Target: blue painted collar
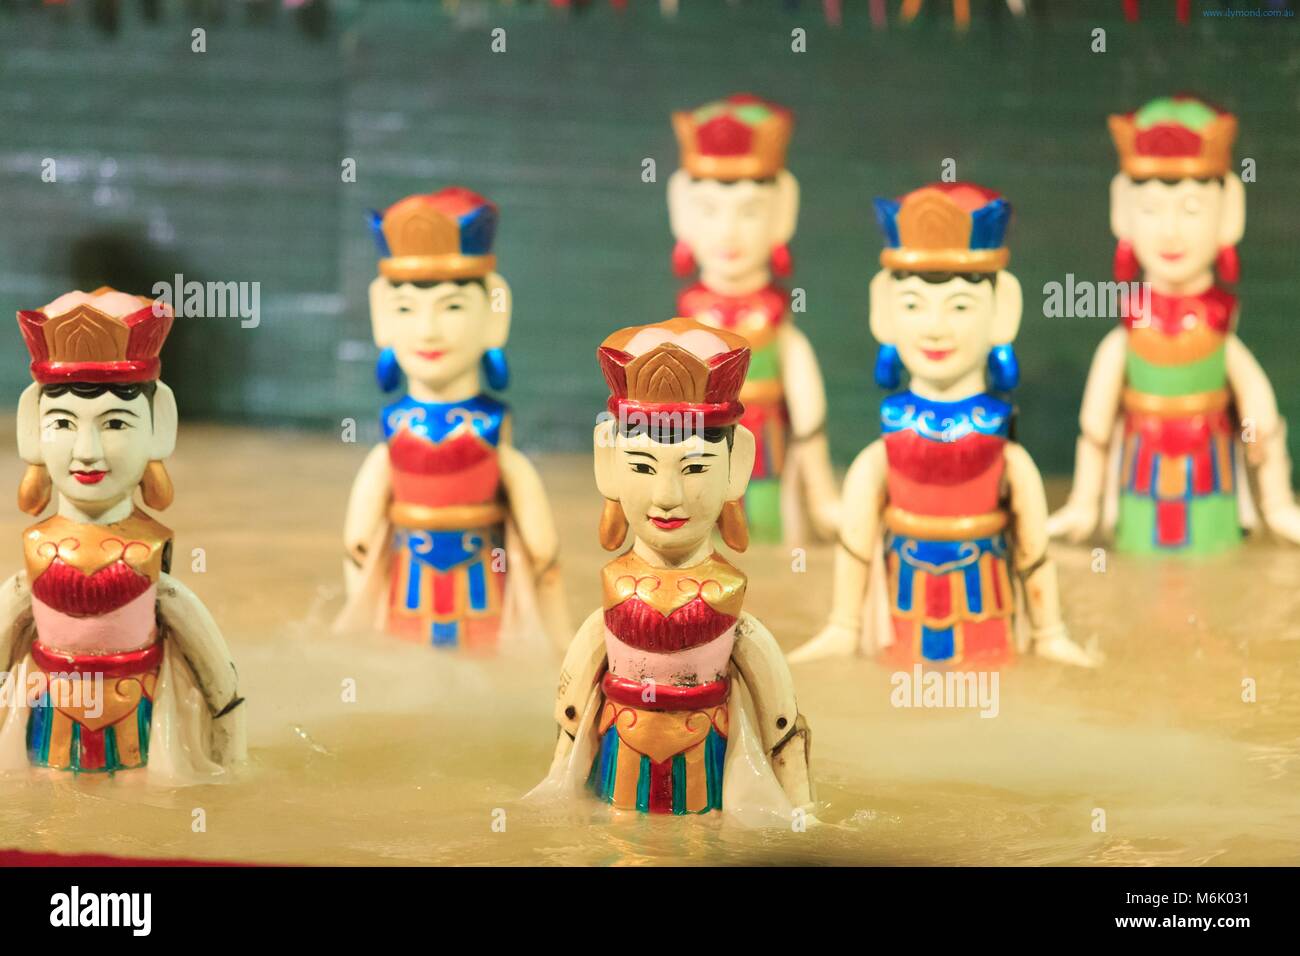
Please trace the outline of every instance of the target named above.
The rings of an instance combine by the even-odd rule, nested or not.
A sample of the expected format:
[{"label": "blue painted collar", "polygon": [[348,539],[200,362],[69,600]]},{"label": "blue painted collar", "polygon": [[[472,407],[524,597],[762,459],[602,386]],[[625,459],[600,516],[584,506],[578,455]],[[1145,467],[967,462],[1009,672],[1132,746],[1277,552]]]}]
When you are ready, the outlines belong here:
[{"label": "blue painted collar", "polygon": [[885,397],[881,405],[882,431],[887,434],[908,429],[929,440],[952,442],[972,434],[1005,437],[1009,435],[1012,405],[985,392],[954,402],[942,402],[930,400],[908,391]]},{"label": "blue painted collar", "polygon": [[381,415],[381,423],[385,439],[389,439],[402,427],[415,434],[435,442],[440,441],[463,422],[468,422],[473,430],[489,444],[494,446],[498,443],[501,423],[509,407],[488,395],[481,394],[465,401],[441,403],[421,402],[408,395],[385,407]]}]

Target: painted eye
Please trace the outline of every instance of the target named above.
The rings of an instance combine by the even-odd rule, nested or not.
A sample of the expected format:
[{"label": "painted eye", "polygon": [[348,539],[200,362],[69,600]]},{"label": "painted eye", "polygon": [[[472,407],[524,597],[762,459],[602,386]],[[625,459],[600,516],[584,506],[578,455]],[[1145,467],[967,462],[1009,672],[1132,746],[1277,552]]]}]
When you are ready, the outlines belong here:
[{"label": "painted eye", "polygon": [[708,465],[703,463],[691,463],[684,467],[682,471],[683,475],[688,475],[701,474],[708,470]]},{"label": "painted eye", "polygon": [[127,421],[119,418],[108,419],[104,424],[104,427],[109,430],[124,430],[131,427]]},{"label": "painted eye", "polygon": [[64,418],[56,418],[49,425],[56,430],[70,430],[74,427],[74,423],[70,419]]},{"label": "painted eye", "polygon": [[643,474],[654,475],[656,470],[650,465],[643,462],[631,462],[631,468],[634,473]]},{"label": "painted eye", "polygon": [[397,304],[396,309],[399,314],[411,314],[414,310],[412,306],[408,303],[403,302]]}]

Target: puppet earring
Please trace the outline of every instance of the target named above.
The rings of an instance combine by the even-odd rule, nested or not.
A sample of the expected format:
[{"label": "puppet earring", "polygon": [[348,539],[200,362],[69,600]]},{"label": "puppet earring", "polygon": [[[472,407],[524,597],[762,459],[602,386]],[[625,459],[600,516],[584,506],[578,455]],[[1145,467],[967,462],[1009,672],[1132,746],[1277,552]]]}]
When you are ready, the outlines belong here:
[{"label": "puppet earring", "polygon": [[509,369],[505,351],[501,348],[490,348],[483,353],[481,360],[481,366],[488,385],[492,389],[498,391],[504,390],[509,385]]},{"label": "puppet earring", "polygon": [[1020,375],[1018,360],[1010,343],[992,347],[989,353],[987,363],[990,381],[994,390],[1006,392],[1014,390],[1018,386]]},{"label": "puppet earring", "polygon": [[1236,246],[1226,246],[1221,248],[1216,259],[1216,271],[1221,281],[1227,283],[1237,283],[1240,278],[1240,264]]},{"label": "puppet earring", "polygon": [[874,369],[874,380],[879,387],[891,391],[899,387],[901,380],[902,364],[896,346],[885,344],[879,346]]},{"label": "puppet earring", "polygon": [[749,541],[749,535],[746,517],[741,500],[732,500],[724,503],[716,523],[724,543],[734,551],[743,552],[747,549]]},{"label": "puppet earring", "polygon": [[683,240],[679,240],[674,245],[671,256],[672,271],[676,277],[683,278],[689,276],[695,268],[695,260],[690,246]]},{"label": "puppet earring", "polygon": [[147,465],[140,485],[142,498],[145,504],[158,510],[165,510],[172,502],[174,498],[174,487],[162,461],[158,460],[151,460]]},{"label": "puppet earring", "polygon": [[774,275],[780,278],[788,277],[792,274],[793,268],[792,254],[787,244],[782,243],[774,248],[770,261],[771,269]]},{"label": "puppet earring", "polygon": [[20,483],[18,494],[18,505],[21,511],[34,516],[40,514],[51,501],[52,483],[47,468],[39,464],[29,464]]},{"label": "puppet earring", "polygon": [[1130,242],[1126,240],[1120,240],[1116,247],[1113,265],[1114,278],[1120,282],[1130,282],[1136,279],[1140,272],[1140,264]]},{"label": "puppet earring", "polygon": [[383,348],[380,353],[376,366],[376,381],[383,392],[392,392],[400,385],[401,377],[401,370],[395,352],[392,348]]},{"label": "puppet earring", "polygon": [[606,498],[602,511],[598,532],[600,543],[605,550],[614,551],[621,547],[624,541],[629,527],[625,514],[619,501]]}]

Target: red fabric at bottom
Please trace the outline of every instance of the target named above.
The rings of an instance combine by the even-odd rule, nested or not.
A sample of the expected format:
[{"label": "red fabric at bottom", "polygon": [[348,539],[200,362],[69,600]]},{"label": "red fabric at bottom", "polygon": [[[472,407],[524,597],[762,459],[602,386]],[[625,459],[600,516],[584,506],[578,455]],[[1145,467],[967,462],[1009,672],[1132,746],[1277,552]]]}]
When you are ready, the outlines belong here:
[{"label": "red fabric at bottom", "polygon": [[649,793],[649,812],[672,813],[673,808],[672,781],[672,758],[661,763],[650,762],[651,775]]},{"label": "red fabric at bottom", "polygon": [[1156,501],[1157,543],[1164,547],[1177,547],[1186,543],[1187,537],[1188,506],[1186,500]]},{"label": "red fabric at bottom", "polygon": [[36,853],[13,849],[0,851],[0,867],[183,867],[244,867],[259,866],[263,864],[223,861],[208,861],[189,859],[140,858],[101,854],[64,854],[48,852]]}]

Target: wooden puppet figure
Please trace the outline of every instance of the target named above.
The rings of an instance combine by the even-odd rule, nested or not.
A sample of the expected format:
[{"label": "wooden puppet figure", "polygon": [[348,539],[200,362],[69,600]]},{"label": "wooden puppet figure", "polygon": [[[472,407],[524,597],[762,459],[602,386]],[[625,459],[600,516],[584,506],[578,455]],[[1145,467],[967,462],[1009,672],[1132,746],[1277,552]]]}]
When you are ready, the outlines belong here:
[{"label": "wooden puppet figure", "polygon": [[480,370],[491,388],[502,390],[509,380],[504,349],[511,316],[510,288],[496,270],[492,246],[497,220],[497,206],[469,190],[453,186],[432,194],[408,196],[371,221],[382,258],[369,292],[374,340],[382,351],[377,375],[384,391],[396,390],[404,373],[408,392],[381,412],[384,441],[369,453],[353,485],[344,528],[348,600],[335,629],[374,626],[409,640],[447,648],[493,649],[500,641],[550,636],[562,643],[568,627],[557,561],[558,541],[549,503],[534,467],[511,445],[509,407],[482,390]]},{"label": "wooden puppet figure", "polygon": [[620,549],[630,528],[634,545],[607,565],[602,574],[604,602],[581,626],[565,657],[555,712],[561,731],[550,777],[537,791],[573,795],[585,787],[618,810],[668,814],[722,812],[741,822],[789,824],[794,809],[811,803],[807,725],[798,712],[787,667],[773,636],[743,608],[747,577],[712,547],[715,526],[729,548],[744,550],[748,535],[740,500],[751,474],[756,441],[740,422],[744,408],[738,398],[751,352],[742,336],[679,317],[663,323],[620,330],[606,339],[597,354],[613,396],[594,434],[596,482],[605,500],[599,535],[606,550]]},{"label": "wooden puppet figure", "polygon": [[785,153],[794,123],[791,111],[749,95],[738,95],[672,116],[683,165],[671,178],[668,191],[670,219],[675,241],[673,270],[683,278],[698,266],[700,279],[680,292],[677,313],[746,337],[752,350],[750,372],[741,396],[746,412],[744,423],[757,440],[755,470],[743,503],[751,531],[758,541],[800,541],[810,535],[831,540],[838,522],[837,498],[825,432],[826,400],[820,368],[807,338],[792,323],[788,292],[773,282],[771,275],[788,276],[792,263],[788,245],[794,236],[799,204],[798,182],[785,168]]},{"label": "wooden puppet figure", "polygon": [[843,493],[845,519],[837,549],[831,619],[819,635],[791,656],[796,661],[883,645],[882,657],[891,662],[995,667],[1013,657],[1016,590],[1023,590],[1035,652],[1067,663],[1089,665],[1095,661],[1069,639],[1061,619],[1055,568],[1047,554],[1046,503],[1041,477],[1030,456],[1010,436],[1013,408],[1006,394],[1017,385],[1018,368],[1012,345],[1022,316],[1020,283],[1006,269],[1010,254],[1003,240],[1012,209],[997,193],[972,184],[938,183],[914,191],[898,200],[877,199],[875,209],[887,243],[871,288],[871,330],[881,344],[875,375],[882,388],[898,388],[904,368],[910,376],[910,389],[888,396],[881,404],[882,437],[861,452],[846,475]]},{"label": "wooden puppet figure", "polygon": [[1122,165],[1111,186],[1111,227],[1118,241],[1115,278],[1140,290],[1123,298],[1122,323],[1104,338],[1095,355],[1084,391],[1073,488],[1068,502],[1049,522],[1050,533],[1082,542],[1098,527],[1103,501],[1117,500],[1116,544],[1122,550],[1145,554],[1200,555],[1222,551],[1239,544],[1240,449],[1256,471],[1259,511],[1272,530],[1290,541],[1300,541],[1300,515],[1292,496],[1284,423],[1265,372],[1233,332],[1238,313],[1237,297],[1215,281],[1235,283],[1239,271],[1236,248],[1245,230],[1244,185],[1230,168],[1237,119],[1191,97],[1157,98],[1135,113],[1110,117],[1110,129]]},{"label": "wooden puppet figure", "polygon": [[159,380],[159,353],[174,319],[166,304],[101,287],[93,293],[69,292],[40,310],[18,312],[19,325],[31,355],[32,384],[21,395],[17,418],[18,453],[29,465],[18,494],[21,510],[39,516],[57,491],[56,513],[24,532],[25,569],[0,586],[0,656],[10,683],[0,718],[0,769],[40,768],[77,773],[111,773],[146,768],[147,777],[170,784],[208,781],[245,757],[244,715],[235,668],[221,633],[198,597],[169,574],[173,533],[134,503],[137,486],[145,505],[161,511],[174,496],[163,462],[173,452],[178,413],[172,391]]}]

